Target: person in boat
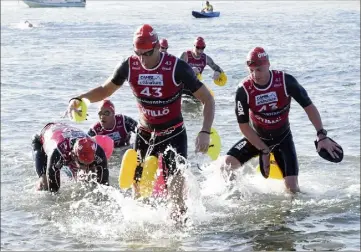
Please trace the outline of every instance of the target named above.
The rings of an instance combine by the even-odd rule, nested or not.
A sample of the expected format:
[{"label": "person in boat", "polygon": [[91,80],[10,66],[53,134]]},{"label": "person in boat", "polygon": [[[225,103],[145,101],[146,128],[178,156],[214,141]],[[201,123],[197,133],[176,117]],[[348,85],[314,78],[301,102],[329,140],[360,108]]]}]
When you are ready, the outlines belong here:
[{"label": "person in boat", "polygon": [[103,100],[100,105],[98,113],[99,121],[92,126],[88,131],[88,135],[92,136],[99,135],[106,135],[110,137],[114,142],[114,147],[119,148],[125,146],[129,146],[130,144],[131,132],[136,133],[137,122],[132,118],[125,115],[119,114],[115,114],[115,108],[113,103],[109,100]]},{"label": "person in boat", "polygon": [[160,46],[160,52],[167,52],[168,48],[168,43],[167,39],[164,38],[159,40]]},{"label": "person in boat", "polygon": [[[204,38],[202,37],[197,37],[194,42],[194,44],[193,49],[190,49],[182,53],[183,54],[179,57],[183,60],[189,64],[192,68],[194,72],[197,76],[200,76],[203,72],[205,68],[207,65],[214,71],[213,78],[213,79],[217,79],[219,76],[223,71],[220,67],[220,66],[215,63],[211,57],[204,53],[205,47],[206,49],[206,44]],[[192,96],[192,94],[188,89],[184,89],[183,95],[184,94],[188,96]]]},{"label": "person in boat", "polygon": [[33,135],[32,143],[36,172],[39,178],[36,186],[37,190],[46,190],[52,192],[58,192],[60,185],[60,171],[64,166],[68,167],[67,171],[71,173],[70,176],[76,179],[80,171],[84,174],[94,173],[98,183],[108,185],[109,175],[107,159],[104,151],[93,139],[80,129],[63,123],[49,123],[41,130],[40,134]]},{"label": "person in boat", "polygon": [[203,12],[213,12],[213,6],[208,2],[210,1],[206,1],[206,6],[200,11]]},{"label": "person in boat", "polygon": [[[215,104],[214,99],[204,84],[198,80],[191,67],[185,62],[170,54],[159,52],[160,45],[156,31],[148,24],[144,24],[135,31],[133,38],[133,44],[134,54],[119,64],[111,77],[102,85],[95,88],[72,99],[68,106],[67,114],[71,115],[79,105],[79,99],[84,98],[88,99],[91,103],[100,101],[110,96],[128,81],[136,100],[140,115],[139,123],[134,148],[137,152],[141,164],[147,156],[153,155],[162,160],[163,175],[167,188],[171,219],[177,222],[183,222],[187,209],[185,201],[185,179],[182,168],[187,156],[187,135],[182,113],[182,94],[183,88],[189,89],[203,104],[203,122],[195,142],[195,152],[207,153],[210,142],[210,131],[213,123],[215,111]],[[136,174],[133,190],[135,198],[139,196],[138,178]],[[142,167],[138,166],[136,172],[141,174]],[[175,152],[168,148],[173,147]]]},{"label": "person in boat", "polygon": [[327,136],[327,131],[323,128],[323,124],[318,110],[309,97],[306,91],[293,76],[282,71],[270,70],[270,64],[268,55],[264,49],[260,47],[255,47],[248,53],[246,63],[248,68],[249,74],[237,87],[235,102],[236,102],[235,111],[239,127],[244,137],[239,141],[227,152],[222,170],[227,178],[234,179],[235,177],[232,171],[239,168],[253,157],[259,156],[261,172],[264,177],[268,178],[270,170],[270,153],[272,152],[279,167],[283,175],[285,185],[288,190],[293,193],[299,192],[298,176],[299,170],[296,152],[289,121],[289,114],[291,99],[292,97],[302,106],[315,129],[317,139],[316,146],[321,158],[325,153],[328,157],[328,160],[334,162],[341,162],[340,158],[343,153],[342,148]]}]

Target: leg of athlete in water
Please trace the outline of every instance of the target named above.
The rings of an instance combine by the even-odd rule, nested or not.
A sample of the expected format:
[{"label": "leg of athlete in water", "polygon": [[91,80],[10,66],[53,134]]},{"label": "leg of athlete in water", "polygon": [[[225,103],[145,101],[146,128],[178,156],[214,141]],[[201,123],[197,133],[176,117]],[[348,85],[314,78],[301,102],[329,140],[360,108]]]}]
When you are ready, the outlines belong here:
[{"label": "leg of athlete in water", "polygon": [[[134,142],[134,149],[137,151],[138,155],[138,163],[140,164],[144,161],[145,157],[147,151],[149,146],[147,142],[149,142],[150,138],[150,134],[144,131],[140,130],[139,129]],[[141,165],[138,165],[135,171],[134,179],[135,183],[133,183],[132,187],[133,199],[137,199],[141,197],[138,182],[141,178],[143,169]]]},{"label": "leg of athlete in water", "polygon": [[168,167],[164,169],[168,170],[168,177],[166,177],[166,182],[168,190],[168,199],[171,206],[172,215],[175,215],[174,218],[179,215],[185,213],[187,208],[184,201],[185,197],[184,193],[185,181],[184,175],[182,170],[179,170],[179,167],[176,166],[185,164],[183,155],[177,159],[176,155],[181,155],[176,153],[172,150],[167,150],[164,154],[163,163],[163,167]]},{"label": "leg of athlete in water", "polygon": [[187,135],[185,129],[180,128],[174,132],[174,136],[161,147],[164,150],[163,155],[163,164],[166,168],[169,176],[164,178],[167,185],[168,191],[168,200],[170,204],[171,210],[171,218],[177,221],[182,221],[181,218],[185,215],[187,208],[185,204],[185,185],[184,170],[181,169],[181,166],[184,166],[187,156]]},{"label": "leg of athlete in water", "polygon": [[293,139],[292,134],[289,134],[280,144],[275,150],[274,153],[275,159],[280,168],[283,173],[285,186],[291,193],[295,193],[300,192],[298,181],[298,176],[299,168],[298,163],[297,156]]},{"label": "leg of athlete in water", "polygon": [[234,175],[233,171],[237,169],[247,162],[252,158],[258,155],[259,151],[245,138],[244,138],[239,141],[228,151],[226,156],[225,157],[221,167],[221,171],[224,176],[226,180],[230,180],[231,181],[235,179],[235,175]]}]

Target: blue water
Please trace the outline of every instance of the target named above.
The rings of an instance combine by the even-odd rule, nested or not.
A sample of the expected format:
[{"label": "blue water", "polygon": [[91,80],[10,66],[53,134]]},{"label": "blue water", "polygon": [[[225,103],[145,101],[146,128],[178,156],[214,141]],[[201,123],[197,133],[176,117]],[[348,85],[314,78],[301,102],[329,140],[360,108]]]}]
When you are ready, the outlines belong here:
[{"label": "blue water", "polygon": [[[234,250],[238,251],[265,250],[360,250],[360,3],[356,1],[333,1],[327,2],[297,1],[212,2],[214,9],[221,12],[221,17],[212,19],[194,19],[190,12],[202,8],[202,2],[149,1],[143,2],[107,1],[87,1],[86,8],[29,8],[20,1],[1,1],[1,250],[178,250]],[[151,23],[160,36],[168,39],[170,53],[177,55],[191,47],[195,37],[203,35],[207,44],[206,52],[228,74],[228,84],[222,88],[212,84],[210,68],[205,71],[204,80],[215,93],[216,104],[216,116],[214,124],[222,137],[222,156],[241,136],[234,112],[234,94],[239,81],[248,74],[244,63],[246,54],[252,47],[262,46],[269,52],[272,69],[284,70],[293,75],[305,88],[320,112],[325,126],[332,138],[342,145],[345,153],[344,161],[339,164],[331,164],[318,157],[313,145],[315,131],[301,107],[293,100],[290,119],[300,165],[299,183],[303,193],[292,199],[285,191],[281,181],[264,180],[255,170],[256,160],[241,169],[236,188],[229,192],[219,173],[216,162],[212,163],[205,157],[194,154],[194,139],[201,126],[202,111],[197,104],[183,103],[183,112],[188,132],[190,161],[202,164],[202,173],[193,166],[187,170],[188,201],[191,224],[183,229],[170,224],[165,207],[155,209],[134,201],[118,189],[117,180],[121,158],[117,157],[110,159],[111,187],[87,188],[64,178],[59,196],[52,196],[44,192],[35,192],[34,187],[37,176],[33,167],[30,138],[49,121],[69,121],[61,118],[70,97],[102,84],[112,72],[117,63],[132,53],[132,33],[142,23]],[[137,118],[138,114],[129,86],[125,85],[111,97],[118,112]],[[85,130],[96,121],[97,103],[89,107],[89,120],[77,126]],[[35,25],[32,29],[23,24],[26,19]]]}]

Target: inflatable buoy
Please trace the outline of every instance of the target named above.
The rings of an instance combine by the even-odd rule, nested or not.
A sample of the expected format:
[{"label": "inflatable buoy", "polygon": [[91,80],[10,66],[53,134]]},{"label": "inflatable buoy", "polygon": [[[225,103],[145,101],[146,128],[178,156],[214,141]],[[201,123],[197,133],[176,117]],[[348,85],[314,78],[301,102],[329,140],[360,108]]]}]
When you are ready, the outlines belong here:
[{"label": "inflatable buoy", "polygon": [[145,198],[151,196],[153,191],[154,182],[156,177],[156,173],[158,168],[158,161],[157,157],[153,156],[148,156],[145,160],[143,164],[143,169],[141,178],[138,184],[139,186],[139,192],[141,196]]},{"label": "inflatable buoy", "polygon": [[166,182],[164,178],[164,169],[168,170],[167,169],[167,168],[163,166],[165,165],[163,162],[163,156],[161,153],[158,157],[158,164],[157,177],[154,184],[153,188],[153,192],[152,196],[157,198],[158,197],[165,198],[167,194],[167,189]]},{"label": "inflatable buoy", "polygon": [[127,189],[131,187],[134,182],[134,177],[136,168],[138,164],[137,159],[137,152],[133,149],[128,149],[125,153],[122,160],[119,176],[119,187],[122,189]]},{"label": "inflatable buoy", "polygon": [[214,80],[214,83],[219,86],[224,86],[227,82],[227,77],[225,73],[223,72],[221,72],[218,78]]},{"label": "inflatable buoy", "polygon": [[97,135],[92,138],[96,141],[97,144],[101,146],[105,153],[108,160],[111,156],[114,149],[114,143],[113,139],[106,135]]},{"label": "inflatable buoy", "polygon": [[72,111],[72,120],[75,122],[81,122],[85,120],[87,116],[87,112],[88,108],[89,100],[83,98],[81,101],[79,101],[78,105],[75,110]]},{"label": "inflatable buoy", "polygon": [[220,153],[221,149],[221,141],[220,137],[218,133],[215,129],[216,128],[211,128],[210,140],[210,144],[207,153],[212,160],[216,160],[218,157]]},{"label": "inflatable buoy", "polygon": [[[283,174],[276,161],[275,160],[273,153],[271,153],[270,156],[270,169],[269,178],[276,179],[283,179]],[[257,168],[257,172],[261,172],[260,167],[260,165],[258,165]]]}]

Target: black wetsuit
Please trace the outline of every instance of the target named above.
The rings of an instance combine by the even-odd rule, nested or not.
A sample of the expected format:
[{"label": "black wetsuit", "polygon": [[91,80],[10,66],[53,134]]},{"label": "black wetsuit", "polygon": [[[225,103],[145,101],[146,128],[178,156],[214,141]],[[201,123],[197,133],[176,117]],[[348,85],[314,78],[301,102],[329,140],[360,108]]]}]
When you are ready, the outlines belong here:
[{"label": "black wetsuit", "polygon": [[[187,159],[187,136],[185,126],[182,125],[174,129],[163,135],[159,135],[152,139],[150,131],[163,131],[173,127],[173,126],[182,124],[183,120],[181,112],[178,117],[175,119],[162,124],[151,124],[143,120],[139,123],[144,127],[139,127],[135,142],[135,149],[140,151],[141,158],[144,159],[149,147],[151,146],[151,151],[147,154],[158,156],[159,154],[163,154],[164,171],[170,175],[174,174],[176,171],[175,153],[171,151],[164,152],[168,146],[172,146],[176,150],[177,154]],[[185,61],[178,59],[174,72],[174,79],[177,84],[182,85],[183,89],[185,88],[189,89],[193,94],[204,84],[198,80],[193,70]],[[119,67],[115,71],[111,81],[117,85],[121,85],[128,79],[129,73],[129,64],[127,59],[121,63]],[[157,98],[150,98],[154,101]],[[164,174],[164,175],[167,180],[167,174]],[[176,99],[182,99],[180,97]],[[144,130],[145,128],[149,130]]]},{"label": "black wetsuit", "polygon": [[[289,176],[298,176],[298,164],[296,152],[290,127],[288,118],[278,129],[270,130],[251,124],[253,128],[262,140],[270,147],[274,147],[272,151],[273,152],[277,163],[283,173],[284,177]],[[227,155],[230,155],[236,158],[242,165],[252,158],[259,155],[259,150],[255,147],[245,138],[244,138],[239,141],[228,151]],[[285,84],[288,95],[292,97],[304,108],[312,104],[312,102],[306,91],[297,81],[292,75],[285,74]],[[236,106],[235,110],[238,123],[250,123],[248,98],[243,86],[239,86],[236,93]],[[243,113],[238,113],[237,103],[240,102],[243,108]],[[254,83],[257,89],[267,89],[270,83],[264,86],[258,85]]]},{"label": "black wetsuit", "polygon": [[[40,178],[43,174],[47,174],[48,183],[48,190],[51,192],[57,192],[60,187],[60,169],[64,166],[68,165],[64,160],[61,155],[59,151],[55,148],[49,156],[45,153],[41,143],[39,135],[35,135],[33,138],[32,143],[34,154],[36,172]],[[90,170],[96,173],[97,183],[104,184],[108,185],[109,177],[109,173],[107,159],[105,153],[101,147],[97,144],[97,149],[95,155],[95,161],[88,166]]]}]

